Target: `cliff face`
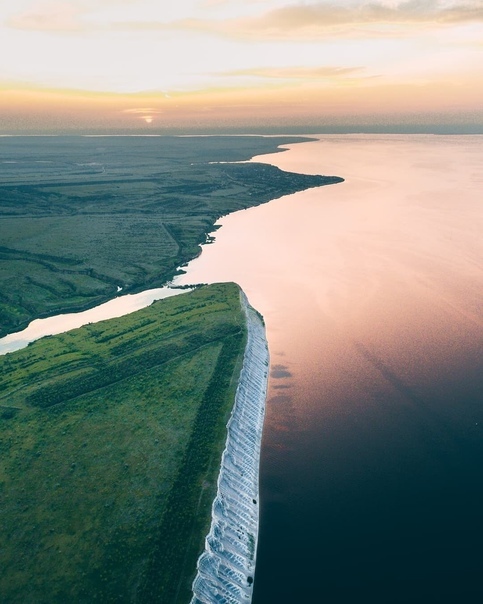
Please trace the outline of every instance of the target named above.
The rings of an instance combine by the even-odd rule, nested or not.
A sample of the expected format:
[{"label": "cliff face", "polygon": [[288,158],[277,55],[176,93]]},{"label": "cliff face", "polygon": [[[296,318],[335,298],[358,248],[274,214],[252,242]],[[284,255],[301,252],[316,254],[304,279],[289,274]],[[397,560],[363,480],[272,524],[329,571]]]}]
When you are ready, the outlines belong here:
[{"label": "cliff face", "polygon": [[247,320],[247,341],[242,369],[232,414],[227,426],[228,434],[225,449],[222,456],[217,495],[213,503],[211,528],[205,542],[205,550],[198,560],[198,571],[193,584],[193,597],[190,604],[211,604],[215,602],[234,604],[251,602],[256,558],[259,515],[259,501],[258,497],[260,452],[269,366],[269,355],[263,322],[242,293],[242,303]]}]

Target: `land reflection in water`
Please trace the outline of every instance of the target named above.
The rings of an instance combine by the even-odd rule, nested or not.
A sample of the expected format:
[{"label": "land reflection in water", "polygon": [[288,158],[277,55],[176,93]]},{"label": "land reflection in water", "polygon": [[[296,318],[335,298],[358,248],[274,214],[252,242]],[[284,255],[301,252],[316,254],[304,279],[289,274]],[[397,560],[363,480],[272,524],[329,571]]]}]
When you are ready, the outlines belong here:
[{"label": "land reflection in water", "polygon": [[272,369],[262,455],[262,513],[254,604],[273,602],[350,602],[355,596],[373,602],[466,600],[483,596],[480,582],[483,488],[480,479],[483,461],[482,354],[483,329],[479,298],[482,290],[481,187],[483,180],[483,137],[464,137],[344,135],[291,147],[288,152],[255,159],[272,163],[285,170],[343,176],[345,183],[303,192],[225,217],[216,235],[216,244],[205,248],[178,283],[237,281],[265,318],[271,351]]}]

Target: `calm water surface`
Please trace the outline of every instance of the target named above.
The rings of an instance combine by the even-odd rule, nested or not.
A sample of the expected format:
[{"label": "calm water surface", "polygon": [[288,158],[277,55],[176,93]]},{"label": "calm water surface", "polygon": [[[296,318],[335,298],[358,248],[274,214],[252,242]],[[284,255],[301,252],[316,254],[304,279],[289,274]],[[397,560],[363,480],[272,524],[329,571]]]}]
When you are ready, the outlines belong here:
[{"label": "calm water surface", "polygon": [[318,602],[483,602],[483,392],[482,241],[483,137],[464,137],[347,135],[325,136],[321,141],[292,146],[288,152],[258,158],[287,170],[344,176],[347,182],[289,196],[224,218],[214,245],[206,246],[201,257],[191,263],[181,283],[236,280],[266,319],[272,366],[261,466],[262,510],[254,604]]},{"label": "calm water surface", "polygon": [[183,290],[171,289],[167,287],[163,287],[144,291],[136,294],[120,295],[116,298],[85,311],[61,314],[46,318],[33,320],[24,330],[7,335],[0,339],[0,354],[4,354],[24,348],[31,342],[47,335],[53,335],[65,332],[92,323],[125,315],[150,305],[153,301],[166,298],[180,294]]},{"label": "calm water surface", "polygon": [[[288,152],[257,158],[286,170],[344,176],[345,183],[298,193],[224,218],[214,245],[208,245],[177,284],[236,280],[266,319],[272,365],[262,452],[261,483],[262,506],[254,604],[446,602],[483,602],[483,396],[482,242],[483,136],[465,137],[344,135],[292,146]],[[81,316],[71,314],[32,323],[26,331],[1,340],[0,353],[15,349],[44,333],[57,333],[84,323],[119,315],[176,292],[163,289],[121,298]]]}]

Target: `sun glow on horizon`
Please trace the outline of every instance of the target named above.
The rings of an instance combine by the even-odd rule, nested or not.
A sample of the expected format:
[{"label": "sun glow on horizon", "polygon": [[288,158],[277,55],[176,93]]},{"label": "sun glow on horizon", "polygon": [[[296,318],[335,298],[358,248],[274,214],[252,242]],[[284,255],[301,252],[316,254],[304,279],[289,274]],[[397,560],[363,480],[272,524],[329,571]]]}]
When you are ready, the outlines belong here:
[{"label": "sun glow on horizon", "polygon": [[54,1],[20,0],[13,5],[0,7],[0,50],[4,56],[16,57],[3,65],[0,74],[0,131],[94,127],[135,129],[141,124],[163,128],[249,127],[258,124],[276,125],[404,122],[483,124],[483,9],[479,2],[429,0],[424,3],[375,0],[369,5],[361,0],[339,3],[323,0],[307,4],[278,0],[260,0],[246,3],[241,0],[182,0],[166,8],[153,0],[105,0],[101,7],[93,0],[73,0],[68,4]]}]

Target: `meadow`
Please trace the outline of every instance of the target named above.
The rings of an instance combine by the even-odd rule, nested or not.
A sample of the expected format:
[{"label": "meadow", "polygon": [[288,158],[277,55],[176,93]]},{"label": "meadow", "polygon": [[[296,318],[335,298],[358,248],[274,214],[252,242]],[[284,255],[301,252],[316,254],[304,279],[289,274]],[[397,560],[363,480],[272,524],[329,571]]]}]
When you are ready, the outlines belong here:
[{"label": "meadow", "polygon": [[114,602],[189,602],[196,563],[208,530],[220,460],[226,436],[226,424],[232,407],[246,339],[245,320],[240,306],[239,289],[235,284],[216,284],[161,301],[128,316],[90,325],[61,335],[44,338],[19,351],[0,357],[0,419],[1,429],[0,506],[2,523],[0,593],[4,603]]}]

